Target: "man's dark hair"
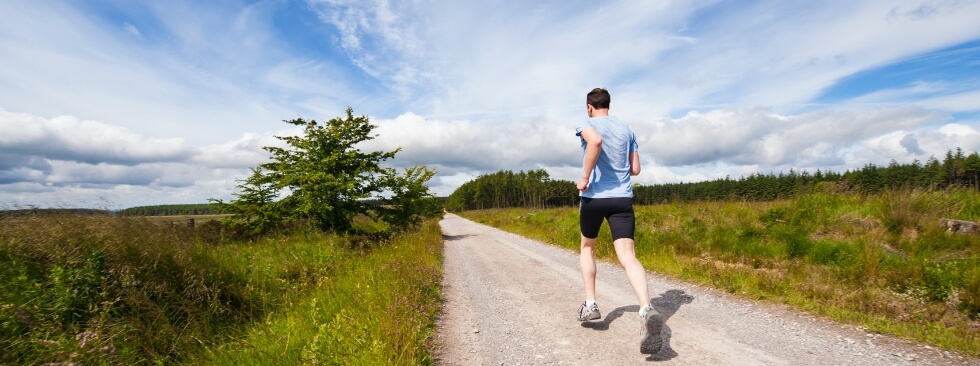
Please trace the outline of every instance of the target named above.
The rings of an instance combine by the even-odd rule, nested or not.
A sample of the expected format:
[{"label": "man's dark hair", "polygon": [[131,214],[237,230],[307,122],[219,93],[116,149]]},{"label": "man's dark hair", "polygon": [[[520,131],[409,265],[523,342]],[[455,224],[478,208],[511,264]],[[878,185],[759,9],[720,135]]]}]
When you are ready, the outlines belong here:
[{"label": "man's dark hair", "polygon": [[587,93],[587,104],[597,109],[608,109],[611,101],[610,93],[606,89],[600,88],[596,88]]}]

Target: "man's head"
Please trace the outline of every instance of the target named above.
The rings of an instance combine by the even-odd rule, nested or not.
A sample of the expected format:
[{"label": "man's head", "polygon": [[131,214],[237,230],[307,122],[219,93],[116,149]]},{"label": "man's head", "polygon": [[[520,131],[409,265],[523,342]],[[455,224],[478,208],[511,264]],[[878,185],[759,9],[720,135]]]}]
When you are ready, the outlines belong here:
[{"label": "man's head", "polygon": [[596,88],[587,93],[587,104],[591,106],[596,109],[609,109],[611,98],[609,93],[606,89],[600,88]]}]

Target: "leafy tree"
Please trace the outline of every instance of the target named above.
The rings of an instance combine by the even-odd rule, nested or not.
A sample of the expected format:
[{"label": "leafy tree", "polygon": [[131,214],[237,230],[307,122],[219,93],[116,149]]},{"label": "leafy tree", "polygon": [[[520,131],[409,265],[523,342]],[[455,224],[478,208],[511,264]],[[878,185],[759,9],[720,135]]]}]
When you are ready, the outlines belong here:
[{"label": "leafy tree", "polygon": [[[371,132],[376,126],[371,124],[366,116],[354,116],[350,107],[346,109],[346,118],[335,118],[321,124],[314,120],[296,119],[283,121],[304,128],[300,136],[275,136],[286,143],[286,147],[264,147],[271,155],[271,161],[253,169],[253,175],[238,186],[241,191],[230,205],[238,208],[236,220],[262,232],[286,221],[305,221],[316,228],[324,231],[345,232],[351,230],[354,217],[361,215],[384,218],[400,225],[415,222],[422,215],[432,214],[431,204],[438,205],[438,201],[430,195],[425,184],[435,172],[423,167],[407,168],[405,176],[398,176],[393,169],[380,165],[385,161],[394,157],[399,150],[363,152],[357,145],[374,138]],[[380,198],[385,192],[391,196],[384,200],[389,204],[378,208],[369,204],[371,198]],[[289,194],[280,201],[272,202],[283,192]]]},{"label": "leafy tree", "polygon": [[419,225],[423,218],[439,215],[443,209],[441,203],[431,195],[425,183],[434,175],[436,171],[423,166],[416,166],[410,168],[406,168],[403,175],[399,176],[390,171],[386,178],[391,194],[390,198],[382,200],[383,205],[378,208],[381,219],[393,227],[415,227]]},{"label": "leafy tree", "polygon": [[282,202],[276,202],[275,199],[278,195],[279,191],[268,175],[263,174],[262,168],[251,168],[252,173],[247,179],[238,180],[240,193],[234,194],[237,198],[230,203],[225,203],[220,200],[210,200],[220,205],[227,211],[235,215],[231,220],[243,226],[253,235],[258,235],[269,231],[281,225],[285,219],[282,208]]}]

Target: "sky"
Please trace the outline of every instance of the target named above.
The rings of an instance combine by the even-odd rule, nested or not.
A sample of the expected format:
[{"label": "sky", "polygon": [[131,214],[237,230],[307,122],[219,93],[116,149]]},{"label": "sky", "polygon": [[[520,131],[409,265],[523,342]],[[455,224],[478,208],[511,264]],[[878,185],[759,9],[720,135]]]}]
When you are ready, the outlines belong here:
[{"label": "sky", "polygon": [[345,115],[346,108],[369,117],[377,137],[357,147],[366,151],[402,149],[385,165],[398,169],[423,164],[438,171],[429,183],[432,193],[442,196],[484,173],[545,169],[553,179],[573,180],[581,174],[582,149],[573,129],[586,115],[585,94],[594,87],[606,87],[612,95],[611,112],[630,124],[637,136],[643,170],[634,183],[651,185],[795,171],[845,171],[873,164],[924,162],[959,147],[968,153],[980,150],[980,0],[754,1],[578,1],[272,0],[266,1],[0,0],[0,208],[57,207],[118,209],[157,204],[203,203],[210,199],[232,200],[236,183],[269,157],[263,146],[282,146],[277,137],[300,133],[284,121],[298,117],[323,121]]}]

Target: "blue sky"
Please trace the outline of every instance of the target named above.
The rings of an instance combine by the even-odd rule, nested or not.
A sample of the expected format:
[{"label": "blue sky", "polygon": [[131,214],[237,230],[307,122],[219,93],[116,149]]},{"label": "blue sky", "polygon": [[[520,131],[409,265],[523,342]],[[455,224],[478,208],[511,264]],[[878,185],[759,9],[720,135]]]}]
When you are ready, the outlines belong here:
[{"label": "blue sky", "polygon": [[298,133],[282,120],[298,117],[321,120],[341,116],[347,106],[370,117],[379,135],[363,149],[402,149],[390,166],[429,165],[439,172],[430,184],[435,194],[446,195],[468,179],[501,170],[545,169],[556,179],[572,179],[579,175],[581,151],[572,129],[585,114],[584,95],[591,87],[608,87],[613,97],[612,112],[629,122],[638,135],[644,171],[636,180],[643,184],[695,181],[792,170],[844,171],[872,163],[923,161],[955,148],[980,150],[980,1],[871,1],[853,2],[721,1],[533,1],[490,2],[343,0],[275,1],[9,1],[0,3],[0,207],[37,206],[122,208],[140,205],[205,202],[209,198],[229,199],[235,182],[267,157],[261,147],[279,143],[273,136]]}]

